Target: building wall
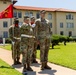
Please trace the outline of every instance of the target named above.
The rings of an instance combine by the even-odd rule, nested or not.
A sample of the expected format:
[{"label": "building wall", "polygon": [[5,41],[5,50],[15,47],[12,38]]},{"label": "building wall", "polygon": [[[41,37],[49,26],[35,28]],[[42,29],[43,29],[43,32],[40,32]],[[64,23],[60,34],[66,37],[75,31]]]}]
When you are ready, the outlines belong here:
[{"label": "building wall", "polygon": [[[65,33],[63,34],[69,36],[69,31],[73,32],[72,33],[72,36],[75,36],[76,34],[76,28],[75,30],[76,24],[76,20],[75,22],[76,18],[76,13],[72,13],[66,12],[68,13],[64,12],[56,12],[56,22],[57,30],[57,34],[60,34],[60,31],[63,31]],[[69,19],[68,21],[66,18],[67,13],[68,14],[72,14],[73,16],[73,20]],[[67,23],[73,23],[74,25],[74,27],[72,28],[67,28]],[[60,23],[63,23],[63,28],[60,28]]]},{"label": "building wall", "polygon": [[[68,35],[69,31],[72,31],[72,36],[76,36],[76,13],[71,12],[73,13],[67,12],[68,13],[64,12],[60,12],[54,11],[54,12],[47,12],[46,15],[47,20],[48,18],[50,22],[51,24],[52,22],[52,26],[51,30],[53,34],[59,34],[60,36],[60,31],[63,31],[65,36],[66,34],[68,37],[69,33]],[[3,32],[6,31],[8,32],[10,26],[11,24],[12,26],[14,18],[10,19],[0,19],[0,37],[3,37]],[[34,15],[36,19],[36,14],[40,11],[26,10],[22,10],[14,9],[14,12],[17,12],[17,18],[18,16],[18,12],[21,12],[22,13],[22,17],[18,19],[20,20],[19,21],[20,23],[18,24],[22,24],[23,22],[23,16],[24,16],[26,12],[30,12],[28,13],[33,12],[33,17]],[[11,2],[7,2],[6,4],[3,4],[3,1],[0,1],[0,5],[1,9],[0,7],[0,12],[4,10],[8,5],[10,5]],[[66,19],[66,15],[69,14],[69,13],[73,15],[73,20],[68,20]],[[67,23],[74,23],[74,27],[72,28],[67,28]],[[8,22],[8,27],[6,28],[3,27],[3,23],[4,21]],[[63,28],[60,28],[60,23],[63,23]],[[49,13],[51,14],[51,18],[49,19],[48,16]],[[8,33],[8,34],[9,34],[10,33]]]},{"label": "building wall", "polygon": [[[0,19],[0,37],[3,37],[3,32],[6,31],[8,32],[8,28],[10,25],[10,19]],[[7,7],[12,3],[10,1],[6,2],[7,1],[0,1],[0,12],[1,12],[7,8],[5,7]],[[3,26],[3,22],[7,22],[8,23],[8,27],[4,28]],[[5,2],[7,3],[4,3]]]}]

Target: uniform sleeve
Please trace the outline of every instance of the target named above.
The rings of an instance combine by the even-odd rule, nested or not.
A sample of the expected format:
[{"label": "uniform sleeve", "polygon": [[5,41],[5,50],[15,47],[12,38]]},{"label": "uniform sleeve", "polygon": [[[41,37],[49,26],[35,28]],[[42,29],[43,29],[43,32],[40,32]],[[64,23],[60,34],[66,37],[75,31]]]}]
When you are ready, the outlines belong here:
[{"label": "uniform sleeve", "polygon": [[9,37],[12,41],[13,39],[13,28],[11,26],[9,29]]},{"label": "uniform sleeve", "polygon": [[36,21],[35,23],[36,25],[34,29],[35,35],[37,39],[38,36],[38,32],[39,28],[38,30],[39,25],[39,21]]},{"label": "uniform sleeve", "polygon": [[21,26],[20,29],[20,34],[23,34],[23,26]]},{"label": "uniform sleeve", "polygon": [[51,30],[50,23],[48,23],[49,27],[49,32],[51,36]]}]

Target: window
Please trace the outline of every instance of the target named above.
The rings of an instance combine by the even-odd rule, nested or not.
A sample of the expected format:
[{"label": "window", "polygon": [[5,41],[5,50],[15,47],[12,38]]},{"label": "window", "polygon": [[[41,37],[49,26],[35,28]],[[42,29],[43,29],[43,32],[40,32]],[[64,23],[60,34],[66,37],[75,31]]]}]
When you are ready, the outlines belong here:
[{"label": "window", "polygon": [[63,28],[63,23],[60,23],[60,28]]},{"label": "window", "polygon": [[48,15],[48,19],[52,19],[52,14],[50,12]]},{"label": "window", "polygon": [[73,20],[73,15],[71,14],[67,14],[66,17],[66,19],[71,20]]},{"label": "window", "polygon": [[50,23],[50,27],[52,28],[52,23]]},{"label": "window", "polygon": [[22,18],[22,12],[18,12],[18,18]]},{"label": "window", "polygon": [[74,28],[74,23],[67,23],[67,28]]},{"label": "window", "polygon": [[8,23],[7,22],[3,22],[3,26],[4,28],[8,27]]},{"label": "window", "polygon": [[64,35],[63,31],[60,31],[60,35]]},{"label": "window", "polygon": [[17,18],[17,12],[15,10],[13,14],[15,18],[16,16]]},{"label": "window", "polygon": [[25,12],[25,15],[28,16],[29,16],[29,12]]},{"label": "window", "polygon": [[33,16],[33,12],[30,12],[30,17]]},{"label": "window", "polygon": [[72,36],[72,31],[69,31],[68,35],[70,36],[68,37]]},{"label": "window", "polygon": [[9,32],[5,31],[3,33],[3,38],[8,38],[8,33]]},{"label": "window", "polygon": [[40,16],[39,11],[36,15],[36,18],[40,18]]}]

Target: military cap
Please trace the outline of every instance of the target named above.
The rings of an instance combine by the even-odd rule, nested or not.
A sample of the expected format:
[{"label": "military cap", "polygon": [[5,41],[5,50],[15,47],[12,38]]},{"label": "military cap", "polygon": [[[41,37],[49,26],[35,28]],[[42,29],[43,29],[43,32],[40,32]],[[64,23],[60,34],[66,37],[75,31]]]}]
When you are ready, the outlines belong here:
[{"label": "military cap", "polygon": [[46,13],[46,11],[45,10],[41,10],[40,13]]},{"label": "military cap", "polygon": [[29,16],[25,15],[24,14],[24,18],[29,18]]},{"label": "military cap", "polygon": [[14,20],[14,24],[17,23],[19,23],[19,21],[17,17],[15,17]]},{"label": "military cap", "polygon": [[15,16],[14,20],[18,20],[17,16],[16,18]]},{"label": "military cap", "polygon": [[31,19],[35,19],[35,17],[33,16],[31,16]]}]

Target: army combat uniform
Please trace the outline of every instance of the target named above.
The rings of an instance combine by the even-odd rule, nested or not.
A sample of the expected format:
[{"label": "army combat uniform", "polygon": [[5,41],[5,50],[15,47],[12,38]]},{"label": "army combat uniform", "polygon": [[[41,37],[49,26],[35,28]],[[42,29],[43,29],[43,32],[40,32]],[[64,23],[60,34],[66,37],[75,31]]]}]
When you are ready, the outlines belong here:
[{"label": "army combat uniform", "polygon": [[9,32],[9,37],[11,38],[12,42],[12,47],[11,45],[12,53],[12,57],[14,61],[14,65],[18,64],[22,64],[19,62],[20,56],[20,28],[19,27],[15,27],[13,24],[11,27],[10,25]]},{"label": "army combat uniform", "polygon": [[36,20],[36,26],[37,34],[37,38],[39,42],[40,48],[40,58],[42,65],[41,69],[43,70],[44,68],[49,69],[51,68],[48,66],[47,65],[48,59],[48,55],[50,44],[50,42],[51,30],[49,22],[47,19],[40,19],[42,18]]},{"label": "army combat uniform", "polygon": [[[34,42],[34,47],[32,57],[32,63],[38,63],[36,60],[37,48],[37,39],[35,37]],[[34,33],[35,36],[36,30],[35,25],[36,27],[35,21],[35,17],[33,15],[31,18],[31,25],[33,29]]]},{"label": "army combat uniform", "polygon": [[[33,42],[35,37],[33,36],[34,34],[33,35],[33,30],[30,24],[23,23],[23,25],[22,25],[20,30],[21,34],[21,43],[20,47],[21,51],[23,57],[22,60],[24,67],[23,72],[25,72],[27,70],[32,71],[31,67],[30,66],[31,62],[30,64],[33,51],[33,48],[34,42]],[[26,68],[26,66],[27,66],[27,67]]]}]

